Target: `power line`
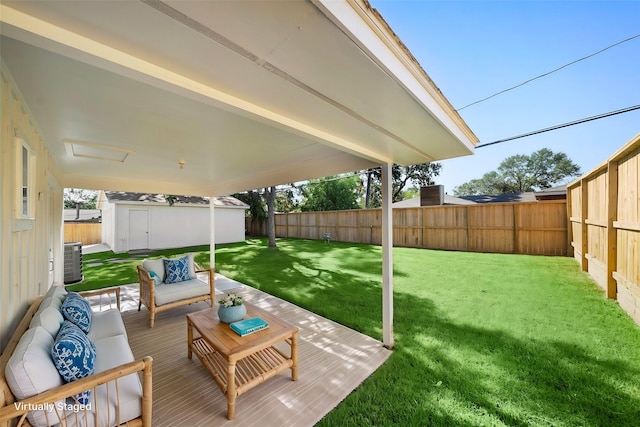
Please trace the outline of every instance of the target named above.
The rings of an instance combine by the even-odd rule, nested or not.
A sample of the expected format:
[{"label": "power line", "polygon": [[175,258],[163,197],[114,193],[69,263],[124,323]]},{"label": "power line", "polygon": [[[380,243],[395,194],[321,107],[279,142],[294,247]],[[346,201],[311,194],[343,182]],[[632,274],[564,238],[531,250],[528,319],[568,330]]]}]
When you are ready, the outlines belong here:
[{"label": "power line", "polygon": [[636,105],[634,106],[602,114],[581,119],[550,127],[503,139],[478,145],[474,148],[480,148],[505,142],[542,133],[587,122],[596,120],[640,109],[640,105]]},{"label": "power line", "polygon": [[517,88],[536,80],[561,70],[569,66],[592,57],[604,52],[605,51],[619,45],[632,40],[636,38],[640,37],[640,33],[624,40],[617,42],[589,55],[573,61],[555,69],[550,71],[527,80],[521,83],[509,88],[500,91],[489,96],[479,100],[466,105],[456,110],[456,111],[460,111],[466,108],[471,106],[488,100],[494,97]]}]

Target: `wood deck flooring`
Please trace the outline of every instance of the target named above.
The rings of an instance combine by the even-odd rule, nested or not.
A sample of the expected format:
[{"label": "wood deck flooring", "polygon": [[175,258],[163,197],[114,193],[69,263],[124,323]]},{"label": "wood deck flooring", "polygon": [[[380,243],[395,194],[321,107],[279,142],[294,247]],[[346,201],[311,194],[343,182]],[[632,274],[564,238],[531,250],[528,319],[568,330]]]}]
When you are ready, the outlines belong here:
[{"label": "wood deck flooring", "polygon": [[[247,301],[275,314],[299,327],[299,379],[293,383],[289,369],[239,397],[236,402],[236,418],[230,422],[226,417],[226,400],[220,390],[196,357],[191,360],[187,359],[186,313],[208,308],[208,304],[203,302],[162,312],[156,316],[156,326],[151,330],[148,325],[148,311],[144,308],[139,312],[130,304],[124,304],[122,314],[135,358],[151,355],[154,359],[153,372],[153,425],[158,427],[227,425],[248,426],[313,426],[389,358],[390,352],[378,341],[282,300],[247,286],[243,286],[235,291],[242,294]],[[123,294],[125,299],[134,300],[130,287]]]}]

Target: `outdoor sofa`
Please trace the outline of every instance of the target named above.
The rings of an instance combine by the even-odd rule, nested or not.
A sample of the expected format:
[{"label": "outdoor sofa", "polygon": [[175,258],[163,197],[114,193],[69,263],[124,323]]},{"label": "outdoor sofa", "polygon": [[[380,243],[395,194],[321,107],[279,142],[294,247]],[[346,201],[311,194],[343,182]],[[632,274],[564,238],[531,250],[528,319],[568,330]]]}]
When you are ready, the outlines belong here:
[{"label": "outdoor sofa", "polygon": [[[177,307],[203,301],[210,301],[210,307],[214,307],[215,289],[214,269],[204,270],[194,262],[193,255],[189,254],[179,258],[145,259],[142,264],[137,266],[140,289],[140,297],[138,311],[140,311],[142,304],[146,306],[150,314],[150,328],[154,327],[156,313]],[[197,273],[208,273],[208,283],[198,278]]]},{"label": "outdoor sofa", "polygon": [[[87,300],[78,294],[68,293],[62,286],[52,286],[44,296],[36,298],[18,325],[0,358],[0,427],[29,425],[33,426],[108,427],[124,424],[128,426],[152,426],[152,357],[135,360],[127,339],[127,334],[119,310],[114,309],[98,312],[92,312]],[[70,380],[69,375],[77,376]]]}]

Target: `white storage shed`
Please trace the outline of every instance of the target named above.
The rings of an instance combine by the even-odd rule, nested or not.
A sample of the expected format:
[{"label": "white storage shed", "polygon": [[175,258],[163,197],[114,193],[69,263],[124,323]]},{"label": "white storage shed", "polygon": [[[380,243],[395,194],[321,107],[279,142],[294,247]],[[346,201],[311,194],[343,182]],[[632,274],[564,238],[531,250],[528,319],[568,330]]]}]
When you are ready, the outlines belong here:
[{"label": "white storage shed", "polygon": [[[103,191],[99,197],[98,206],[102,211],[102,240],[116,253],[148,249],[162,249],[210,244],[210,198],[190,196],[176,196],[172,206],[165,195],[161,194]],[[245,241],[245,212],[249,206],[234,197],[214,197],[215,218],[215,244]]]}]

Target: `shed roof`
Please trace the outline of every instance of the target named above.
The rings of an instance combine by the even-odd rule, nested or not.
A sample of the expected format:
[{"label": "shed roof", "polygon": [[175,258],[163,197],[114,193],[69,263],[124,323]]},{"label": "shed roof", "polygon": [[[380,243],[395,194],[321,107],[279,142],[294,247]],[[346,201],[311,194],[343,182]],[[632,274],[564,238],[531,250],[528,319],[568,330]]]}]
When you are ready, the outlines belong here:
[{"label": "shed roof", "polygon": [[[104,191],[107,202],[112,203],[132,202],[141,203],[168,204],[167,195],[163,194],[141,193],[113,191]],[[230,196],[214,197],[214,206],[219,207],[228,207],[248,209],[248,205],[234,197]],[[199,205],[208,206],[210,203],[210,197],[191,196],[177,195],[174,203],[181,205]]]}]

